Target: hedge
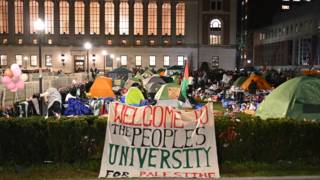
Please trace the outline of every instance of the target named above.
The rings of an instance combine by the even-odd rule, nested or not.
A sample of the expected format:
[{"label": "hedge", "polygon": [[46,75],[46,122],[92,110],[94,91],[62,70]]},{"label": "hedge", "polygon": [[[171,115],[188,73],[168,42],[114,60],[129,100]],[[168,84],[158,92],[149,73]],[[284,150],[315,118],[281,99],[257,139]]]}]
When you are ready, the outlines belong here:
[{"label": "hedge", "polygon": [[[40,117],[33,117],[29,118],[8,120],[6,119],[0,119],[0,164],[31,164],[42,163],[46,161],[51,161],[55,163],[75,163],[92,161],[100,163],[104,142],[106,124],[107,120],[93,117],[64,118],[59,121],[55,120],[46,120]],[[227,162],[247,162],[249,161],[260,162],[295,161],[301,161],[315,163],[320,163],[320,145],[319,141],[320,135],[320,123],[308,121],[298,121],[282,119],[262,120],[248,116],[242,116],[237,118],[225,117],[216,117],[216,129],[218,156],[220,163]]]}]

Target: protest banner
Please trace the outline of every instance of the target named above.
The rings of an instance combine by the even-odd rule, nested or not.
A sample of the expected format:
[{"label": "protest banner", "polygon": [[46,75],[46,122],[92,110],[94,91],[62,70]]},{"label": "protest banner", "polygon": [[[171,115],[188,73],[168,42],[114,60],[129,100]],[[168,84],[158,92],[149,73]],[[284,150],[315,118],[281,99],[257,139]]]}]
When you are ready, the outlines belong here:
[{"label": "protest banner", "polygon": [[218,163],[216,145],[214,121],[212,103],[208,104],[200,109],[192,111],[185,111],[165,106],[155,106],[135,107],[129,106],[116,102],[110,104],[109,111],[109,117],[106,129],[106,135],[104,148],[99,177],[110,178],[139,177],[165,177],[188,178],[220,178]]}]

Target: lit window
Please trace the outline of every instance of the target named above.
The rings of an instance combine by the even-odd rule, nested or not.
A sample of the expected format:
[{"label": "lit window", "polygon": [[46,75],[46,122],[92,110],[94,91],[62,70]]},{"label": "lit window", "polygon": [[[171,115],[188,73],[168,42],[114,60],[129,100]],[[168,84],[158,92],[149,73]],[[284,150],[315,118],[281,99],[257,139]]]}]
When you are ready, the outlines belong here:
[{"label": "lit window", "polygon": [[222,35],[221,28],[221,21],[217,19],[213,19],[210,23],[210,27],[209,44],[212,45],[216,45],[221,44],[221,33]]},{"label": "lit window", "polygon": [[60,1],[59,5],[60,13],[60,34],[69,34],[69,3],[66,1]]},{"label": "lit window", "polygon": [[48,34],[53,34],[54,30],[54,4],[51,0],[47,0],[44,2],[45,14],[45,33]]},{"label": "lit window", "polygon": [[152,66],[156,66],[156,60],[155,56],[149,56],[149,66],[154,67]]},{"label": "lit window", "polygon": [[168,56],[164,56],[164,62],[163,62],[165,67],[166,67],[170,66],[170,57]]},{"label": "lit window", "polygon": [[142,66],[142,57],[140,56],[136,56],[135,59],[135,65],[138,66]]},{"label": "lit window", "polygon": [[162,6],[162,35],[170,35],[171,33],[171,7],[169,3],[164,3]]},{"label": "lit window", "polygon": [[127,66],[127,56],[120,56],[120,60],[121,66]]},{"label": "lit window", "polygon": [[38,3],[36,0],[33,0],[29,1],[29,15],[30,33],[36,33],[35,24],[34,26],[35,21],[39,18],[39,14]]},{"label": "lit window", "polygon": [[0,34],[3,33],[7,33],[8,31],[8,4],[7,0],[0,0]]},{"label": "lit window", "polygon": [[100,10],[99,6],[100,7],[98,2],[91,2],[90,5],[90,34],[99,34],[100,32],[100,27],[99,25],[100,21],[100,17],[99,19],[100,15]]},{"label": "lit window", "polygon": [[185,35],[185,5],[182,1],[182,3],[178,3],[176,7],[176,35]]},{"label": "lit window", "polygon": [[33,39],[33,44],[38,44],[38,40],[37,39]]},{"label": "lit window", "polygon": [[114,4],[111,2],[106,2],[105,5],[105,34],[108,34],[113,35],[114,33]]},{"label": "lit window", "polygon": [[126,45],[127,44],[127,40],[123,39],[122,42],[123,45]]},{"label": "lit window", "polygon": [[52,39],[48,39],[48,44],[51,45],[52,43]]},{"label": "lit window", "polygon": [[0,55],[0,65],[2,66],[6,66],[7,64],[7,55]]},{"label": "lit window", "polygon": [[9,39],[4,38],[2,43],[5,44],[7,44],[8,40]]},{"label": "lit window", "polygon": [[121,2],[120,5],[120,14],[119,29],[120,35],[128,35],[129,33],[129,6],[127,2]]},{"label": "lit window", "polygon": [[23,1],[21,0],[16,0],[15,3],[15,32],[16,34],[23,33],[23,18],[24,14],[23,7]]},{"label": "lit window", "polygon": [[290,6],[288,5],[283,5],[281,6],[282,10],[289,10],[290,8]]},{"label": "lit window", "polygon": [[167,45],[169,44],[169,41],[168,40],[164,40],[164,44]]},{"label": "lit window", "polygon": [[178,56],[178,60],[177,58],[178,62],[177,61],[178,65],[179,66],[184,66],[184,56]]},{"label": "lit window", "polygon": [[143,33],[143,6],[141,2],[138,2],[134,4],[134,34],[137,35],[142,35]]},{"label": "lit window", "polygon": [[21,66],[22,66],[23,60],[23,59],[22,55],[17,55],[15,56],[16,58],[16,64],[17,64]]},{"label": "lit window", "polygon": [[136,40],[136,45],[139,46],[141,45],[141,40]]},{"label": "lit window", "polygon": [[85,6],[83,2],[81,1],[76,1],[75,4],[75,34],[84,34],[85,32],[85,24],[84,26],[85,18]]},{"label": "lit window", "polygon": [[157,33],[157,7],[156,3],[150,3],[148,6],[148,35],[156,35]]},{"label": "lit window", "polygon": [[23,41],[20,37],[18,40],[18,44],[22,44],[23,42]]},{"label": "lit window", "polygon": [[150,40],[150,45],[155,45],[155,41],[154,40]]}]

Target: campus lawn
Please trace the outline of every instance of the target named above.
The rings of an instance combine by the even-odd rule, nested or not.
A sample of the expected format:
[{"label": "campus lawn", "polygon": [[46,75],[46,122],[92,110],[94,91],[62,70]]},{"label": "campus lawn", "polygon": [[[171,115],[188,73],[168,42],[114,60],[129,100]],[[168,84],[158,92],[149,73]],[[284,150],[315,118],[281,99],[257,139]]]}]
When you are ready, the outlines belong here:
[{"label": "campus lawn", "polygon": [[[0,179],[8,179],[12,180],[25,179],[93,179],[97,178],[100,164],[96,162],[91,163],[70,165],[66,164],[58,165],[52,164],[48,165],[26,166],[14,166],[0,167]],[[220,172],[223,177],[232,177],[255,176],[279,176],[320,175],[320,165],[313,165],[300,162],[280,162],[271,164],[261,163],[255,163],[251,162],[245,163],[236,163],[226,162],[220,166]]]}]

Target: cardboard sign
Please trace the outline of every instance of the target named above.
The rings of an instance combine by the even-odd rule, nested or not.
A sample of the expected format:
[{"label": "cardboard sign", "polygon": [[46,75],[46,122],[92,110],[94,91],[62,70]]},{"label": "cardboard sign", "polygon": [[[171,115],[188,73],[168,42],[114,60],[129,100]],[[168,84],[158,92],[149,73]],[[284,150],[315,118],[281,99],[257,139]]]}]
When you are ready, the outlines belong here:
[{"label": "cardboard sign", "polygon": [[187,178],[216,178],[220,177],[217,157],[213,109],[212,104],[208,104],[199,110],[185,112],[171,107],[159,106],[132,107],[116,102],[110,104],[109,111],[109,119],[107,125],[105,142],[99,177],[110,178],[139,177],[164,177]]},{"label": "cardboard sign", "polygon": [[168,87],[168,97],[171,99],[178,99],[180,92],[180,88],[178,87]]}]

